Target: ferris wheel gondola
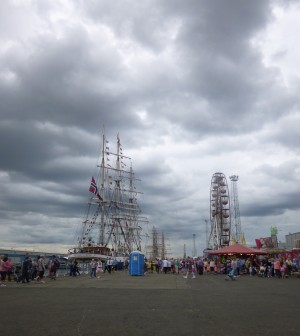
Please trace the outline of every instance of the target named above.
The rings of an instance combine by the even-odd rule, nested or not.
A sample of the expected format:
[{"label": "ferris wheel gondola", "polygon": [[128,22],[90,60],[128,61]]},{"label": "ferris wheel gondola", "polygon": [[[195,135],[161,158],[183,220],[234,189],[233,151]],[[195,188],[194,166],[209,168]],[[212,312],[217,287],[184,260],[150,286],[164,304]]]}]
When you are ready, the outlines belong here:
[{"label": "ferris wheel gondola", "polygon": [[209,241],[209,247],[213,249],[218,249],[229,245],[230,241],[231,224],[230,217],[230,205],[229,190],[226,178],[223,173],[215,173],[212,177],[211,183],[210,194],[210,217],[211,229]]}]

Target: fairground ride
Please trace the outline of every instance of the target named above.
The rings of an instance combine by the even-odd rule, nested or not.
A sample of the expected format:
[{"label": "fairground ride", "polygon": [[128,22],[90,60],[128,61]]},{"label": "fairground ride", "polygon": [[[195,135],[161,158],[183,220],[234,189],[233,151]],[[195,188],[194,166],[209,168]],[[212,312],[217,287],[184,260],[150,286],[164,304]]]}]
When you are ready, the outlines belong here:
[{"label": "fairground ride", "polygon": [[230,202],[229,191],[227,182],[226,178],[224,174],[220,172],[213,174],[211,182],[210,195],[210,216],[211,230],[208,245],[210,249],[219,249],[229,245],[230,241],[231,224],[230,217]]}]

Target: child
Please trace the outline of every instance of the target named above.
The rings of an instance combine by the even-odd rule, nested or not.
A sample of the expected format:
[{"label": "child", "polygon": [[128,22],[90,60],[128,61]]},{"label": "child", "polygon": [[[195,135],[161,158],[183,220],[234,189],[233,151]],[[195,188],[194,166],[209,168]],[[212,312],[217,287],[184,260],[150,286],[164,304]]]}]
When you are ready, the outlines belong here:
[{"label": "child", "polygon": [[103,271],[103,264],[101,260],[99,259],[96,264],[96,268],[97,278],[100,278],[100,275]]},{"label": "child", "polygon": [[281,278],[284,279],[285,277],[286,269],[286,265],[284,262],[281,266],[280,270],[281,274]]}]

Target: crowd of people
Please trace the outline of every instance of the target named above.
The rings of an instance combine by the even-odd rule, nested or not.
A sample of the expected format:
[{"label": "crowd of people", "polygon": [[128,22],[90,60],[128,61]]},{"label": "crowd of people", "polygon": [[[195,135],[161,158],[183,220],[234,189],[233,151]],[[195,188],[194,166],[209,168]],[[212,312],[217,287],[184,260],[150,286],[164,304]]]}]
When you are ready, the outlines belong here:
[{"label": "crowd of people", "polygon": [[6,279],[8,282],[15,281],[18,283],[29,283],[30,281],[34,281],[44,283],[45,271],[48,270],[48,275],[46,276],[50,279],[55,280],[57,271],[60,265],[60,262],[56,255],[53,255],[47,262],[44,255],[41,255],[36,258],[32,258],[27,254],[26,254],[22,263],[20,264],[14,264],[11,259],[6,256],[1,256],[0,261],[0,269],[1,281],[0,285],[5,287],[5,283]]},{"label": "crowd of people", "polygon": [[[300,270],[300,258],[282,257],[239,257],[235,256],[225,257],[208,256],[204,258],[193,258],[189,257],[181,259],[171,258],[156,258],[155,260],[145,259],[144,270],[145,274],[155,273],[181,275],[186,278],[196,279],[196,274],[226,274],[229,278],[234,279],[242,275],[256,276],[260,277],[285,279],[296,273],[299,274]],[[11,259],[6,256],[0,257],[0,264],[1,286],[5,286],[4,281],[15,281],[19,283],[27,283],[34,281],[44,283],[45,273],[47,270],[47,278],[55,280],[57,275],[57,270],[60,266],[60,262],[58,257],[54,255],[46,261],[45,256],[41,255],[36,258],[32,259],[26,254],[21,265],[14,265]],[[123,270],[127,271],[129,267],[129,258],[122,262],[115,258],[109,257],[105,260],[93,259],[86,265],[84,272],[92,278],[100,278],[102,274],[115,272],[119,270]],[[74,277],[81,275],[81,269],[77,260],[73,260],[68,264],[69,272],[65,274]]]},{"label": "crowd of people", "polygon": [[85,262],[84,265],[84,270],[82,270],[82,264],[81,267],[76,259],[70,261],[68,265],[69,272],[68,275],[74,277],[81,275],[82,271],[87,274],[92,278],[99,278],[101,274],[106,272],[110,274],[114,271],[115,272],[119,270],[128,270],[129,260],[127,259],[123,262],[122,262],[116,258],[109,257],[104,260],[93,258],[89,263]]},{"label": "crowd of people", "polygon": [[255,276],[284,279],[289,277],[294,273],[300,272],[300,258],[282,257],[243,257],[245,258],[234,256],[224,257],[217,257],[195,258],[188,257],[185,259],[177,259],[169,258],[150,260],[145,260],[145,272],[150,273],[165,273],[182,274],[186,279],[190,274],[193,280],[196,278],[196,274],[202,275],[203,273],[212,274],[225,274],[232,278],[233,278],[243,275]]}]

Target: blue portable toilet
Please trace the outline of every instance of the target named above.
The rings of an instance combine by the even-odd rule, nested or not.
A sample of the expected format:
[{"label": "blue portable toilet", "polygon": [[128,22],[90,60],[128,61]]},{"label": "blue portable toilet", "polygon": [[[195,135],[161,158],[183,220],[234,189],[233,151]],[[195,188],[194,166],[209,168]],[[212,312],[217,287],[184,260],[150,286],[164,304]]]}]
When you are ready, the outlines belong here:
[{"label": "blue portable toilet", "polygon": [[134,251],[132,252],[131,252],[129,260],[129,274],[133,276],[134,275],[138,276],[140,275],[144,275],[144,254],[139,251]]}]

